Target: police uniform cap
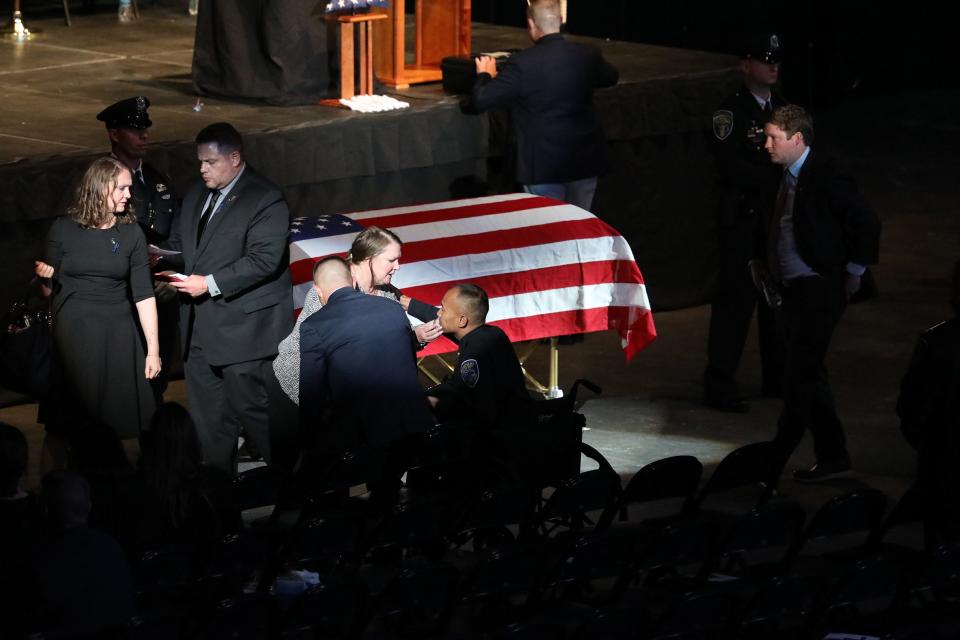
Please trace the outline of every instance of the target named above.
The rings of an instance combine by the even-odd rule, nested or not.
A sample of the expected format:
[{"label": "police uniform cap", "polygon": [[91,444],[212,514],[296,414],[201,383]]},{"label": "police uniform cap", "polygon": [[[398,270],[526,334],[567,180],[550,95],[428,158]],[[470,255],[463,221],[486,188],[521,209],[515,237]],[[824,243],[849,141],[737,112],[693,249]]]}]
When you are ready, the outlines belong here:
[{"label": "police uniform cap", "polygon": [[782,53],[779,35],[767,33],[753,36],[746,41],[741,57],[744,59],[756,60],[768,64],[777,64],[781,61]]},{"label": "police uniform cap", "polygon": [[136,96],[119,101],[107,107],[96,116],[97,120],[104,122],[107,128],[113,129],[120,128],[145,129],[153,126],[147,111],[150,104],[150,100],[143,96]]}]

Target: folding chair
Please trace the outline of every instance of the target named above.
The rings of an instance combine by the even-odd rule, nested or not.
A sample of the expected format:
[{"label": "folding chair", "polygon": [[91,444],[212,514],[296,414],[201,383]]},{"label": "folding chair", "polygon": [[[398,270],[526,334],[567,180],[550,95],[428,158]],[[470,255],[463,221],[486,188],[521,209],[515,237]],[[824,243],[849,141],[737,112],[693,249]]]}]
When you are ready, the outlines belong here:
[{"label": "folding chair", "polygon": [[746,492],[752,500],[752,508],[758,507],[765,503],[773,494],[785,461],[783,455],[772,442],[758,442],[742,446],[729,453],[720,462],[696,497],[694,503],[694,508],[705,512],[708,502],[718,502],[721,495]]},{"label": "folding chair", "polygon": [[[881,523],[887,500],[885,495],[875,489],[863,489],[833,498],[819,508],[785,559],[785,567],[805,573],[830,570],[830,560],[833,565],[831,573],[844,570],[851,560],[862,558],[866,555],[864,544],[868,535]],[[807,563],[806,567],[797,565],[802,553],[806,554],[801,558]]]},{"label": "folding chair", "polygon": [[786,640],[800,640],[804,638],[817,613],[825,581],[815,576],[777,577],[761,584],[739,614],[738,627],[735,640],[767,640],[771,638]]},{"label": "folding chair", "polygon": [[578,531],[587,525],[594,524],[588,515],[592,512],[603,512],[613,505],[621,490],[620,478],[606,459],[595,449],[584,443],[580,443],[579,449],[582,454],[598,463],[599,469],[583,472],[559,482],[550,496],[542,505],[537,516],[537,529],[542,537],[548,537],[561,527],[573,531]]},{"label": "folding chair", "polygon": [[704,565],[700,576],[702,580],[717,582],[743,581],[752,582],[771,578],[782,571],[788,556],[802,531],[806,516],[803,508],[792,502],[767,504],[733,520],[729,528],[722,533],[716,551]]},{"label": "folding chair", "polygon": [[236,475],[232,482],[234,499],[240,511],[275,505],[280,493],[282,478],[276,470],[269,466],[261,466],[246,470]]},{"label": "folding chair", "polygon": [[427,637],[438,633],[445,629],[454,601],[458,574],[453,567],[440,563],[427,563],[417,566],[407,566],[400,570],[377,596],[372,606],[367,632],[407,637]]},{"label": "folding chair", "polygon": [[817,638],[832,632],[856,633],[877,636],[893,627],[895,607],[904,585],[904,567],[881,556],[858,561],[825,596],[818,626]]},{"label": "folding chair", "polygon": [[276,636],[282,640],[295,640],[301,638],[318,638],[343,639],[356,637],[367,602],[368,594],[362,586],[353,584],[340,584],[334,583],[315,586],[296,598],[288,608],[281,613],[276,628]]},{"label": "folding chair", "polygon": [[549,571],[546,580],[546,585],[555,599],[583,602],[593,605],[608,604],[616,600],[623,594],[636,572],[636,549],[639,542],[638,537],[615,530],[609,530],[578,537],[566,552],[560,555]]},{"label": "folding chair", "polygon": [[630,506],[658,503],[671,499],[677,499],[682,502],[679,507],[666,514],[659,512],[653,515],[657,518],[668,516],[677,517],[689,511],[704,468],[699,460],[692,456],[683,455],[670,457],[652,462],[644,466],[634,475],[620,494],[615,503],[604,512],[597,523],[597,530],[607,529],[613,522],[618,513],[621,521],[628,520]]}]

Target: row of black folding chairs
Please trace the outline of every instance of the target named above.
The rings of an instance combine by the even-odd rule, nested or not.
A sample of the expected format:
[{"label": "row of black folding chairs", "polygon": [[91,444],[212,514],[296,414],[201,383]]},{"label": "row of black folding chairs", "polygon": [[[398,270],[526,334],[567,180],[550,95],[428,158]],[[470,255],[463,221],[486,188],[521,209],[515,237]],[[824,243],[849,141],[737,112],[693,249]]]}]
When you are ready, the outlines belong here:
[{"label": "row of black folding chairs", "polygon": [[364,562],[352,572],[322,575],[320,585],[297,597],[280,597],[273,591],[238,591],[226,597],[221,593],[178,587],[179,607],[144,606],[134,626],[138,637],[268,638],[347,637],[741,638],[823,638],[830,632],[877,636],[896,631],[903,637],[947,638],[960,631],[960,547],[944,548],[908,563],[880,554],[842,565],[837,575],[795,573],[753,581],[749,585],[726,574],[712,573],[702,580],[681,573],[692,555],[677,552],[670,528],[646,541],[608,531],[594,534],[563,536],[531,546],[513,542],[489,546],[481,552],[448,553],[440,560],[411,556],[395,563]]},{"label": "row of black folding chairs", "polygon": [[[672,456],[644,465],[622,489],[620,478],[600,453],[585,445],[581,445],[583,454],[595,461],[597,468],[568,478],[561,482],[543,506],[541,534],[549,534],[552,530],[591,528],[606,529],[617,521],[666,520],[707,513],[719,518],[722,513],[742,513],[767,502],[774,493],[784,462],[784,454],[771,442],[758,442],[739,447],[723,458],[701,488],[703,465],[696,457],[687,455]],[[590,517],[592,511],[597,520]]]}]

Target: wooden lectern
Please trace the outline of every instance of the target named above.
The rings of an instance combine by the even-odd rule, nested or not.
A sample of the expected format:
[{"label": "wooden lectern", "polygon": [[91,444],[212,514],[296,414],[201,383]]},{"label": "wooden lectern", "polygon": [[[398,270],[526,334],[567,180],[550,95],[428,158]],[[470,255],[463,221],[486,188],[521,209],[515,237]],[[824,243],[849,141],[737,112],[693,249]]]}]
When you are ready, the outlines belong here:
[{"label": "wooden lectern", "polygon": [[[338,24],[340,33],[340,99],[348,99],[354,97],[359,92],[360,96],[373,94],[373,35],[371,25],[376,20],[383,20],[387,17],[378,13],[364,13],[362,14],[328,15],[325,20]],[[355,40],[354,35],[355,25],[359,31],[359,51],[360,79],[358,91],[355,84]],[[339,99],[321,100],[321,104],[329,106],[339,106]]]},{"label": "wooden lectern", "polygon": [[376,44],[374,55],[374,64],[377,75],[382,82],[396,88],[405,88],[412,84],[441,81],[442,77],[440,66],[441,60],[448,56],[465,56],[470,54],[471,40],[471,0],[416,0],[415,19],[415,46],[414,65],[406,64],[406,41],[404,0],[393,0],[385,11],[389,19],[373,24]]}]

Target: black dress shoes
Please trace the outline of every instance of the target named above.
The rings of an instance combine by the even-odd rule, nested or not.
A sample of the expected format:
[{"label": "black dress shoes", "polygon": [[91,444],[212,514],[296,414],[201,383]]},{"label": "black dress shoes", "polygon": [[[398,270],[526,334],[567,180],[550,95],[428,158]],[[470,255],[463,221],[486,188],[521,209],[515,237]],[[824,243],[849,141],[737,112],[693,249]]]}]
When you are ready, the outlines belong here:
[{"label": "black dress shoes", "polygon": [[709,396],[704,398],[704,405],[713,409],[724,412],[735,413],[747,413],[750,409],[749,403],[745,399],[734,397],[711,397]]},{"label": "black dress shoes", "polygon": [[818,462],[808,469],[799,469],[793,472],[793,477],[795,481],[803,483],[813,483],[850,476],[852,472],[850,460],[846,459],[826,460],[822,462]]}]

